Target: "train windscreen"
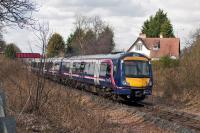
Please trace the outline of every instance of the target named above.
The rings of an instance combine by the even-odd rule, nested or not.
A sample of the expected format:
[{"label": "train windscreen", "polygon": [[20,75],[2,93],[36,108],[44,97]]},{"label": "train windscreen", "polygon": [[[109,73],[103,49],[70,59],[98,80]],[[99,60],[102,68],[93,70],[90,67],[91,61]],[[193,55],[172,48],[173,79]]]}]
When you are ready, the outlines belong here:
[{"label": "train windscreen", "polygon": [[125,76],[128,77],[132,77],[134,78],[137,77],[135,78],[139,77],[143,78],[144,77],[149,77],[150,73],[149,62],[147,61],[125,61],[124,64],[125,72]]}]

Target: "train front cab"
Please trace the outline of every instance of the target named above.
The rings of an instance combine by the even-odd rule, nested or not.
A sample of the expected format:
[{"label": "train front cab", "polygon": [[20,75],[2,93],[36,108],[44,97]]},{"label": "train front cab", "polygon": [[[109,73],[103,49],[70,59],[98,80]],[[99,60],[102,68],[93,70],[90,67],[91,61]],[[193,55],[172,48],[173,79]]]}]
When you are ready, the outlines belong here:
[{"label": "train front cab", "polygon": [[122,59],[120,64],[121,66],[121,82],[120,87],[116,89],[117,94],[118,94],[123,98],[127,100],[127,99],[133,101],[139,101],[144,100],[147,95],[151,95],[152,91],[153,81],[152,74],[152,70],[150,60],[146,57],[134,56],[136,57],[126,57]]}]

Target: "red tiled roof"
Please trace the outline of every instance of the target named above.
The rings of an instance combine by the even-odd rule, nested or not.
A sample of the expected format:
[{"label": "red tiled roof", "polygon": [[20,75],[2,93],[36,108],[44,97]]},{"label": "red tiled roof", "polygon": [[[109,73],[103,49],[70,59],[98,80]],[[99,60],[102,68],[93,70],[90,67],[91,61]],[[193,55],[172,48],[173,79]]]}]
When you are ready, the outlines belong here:
[{"label": "red tiled roof", "polygon": [[[159,58],[165,56],[174,56],[178,58],[180,53],[180,39],[178,38],[138,38],[134,44],[130,47],[128,51],[130,51],[132,49],[133,45],[135,45],[138,40],[141,40],[147,48],[148,49],[150,50],[150,57],[153,58]],[[153,46],[159,44],[160,44],[160,48],[157,50],[153,50]]]},{"label": "red tiled roof", "polygon": [[[178,38],[141,38],[148,48],[149,49],[151,50],[150,55],[151,58],[157,58],[168,55],[168,56],[172,56],[179,57],[180,49],[180,39]],[[159,43],[160,44],[160,48],[157,50],[153,50],[153,46]]]}]

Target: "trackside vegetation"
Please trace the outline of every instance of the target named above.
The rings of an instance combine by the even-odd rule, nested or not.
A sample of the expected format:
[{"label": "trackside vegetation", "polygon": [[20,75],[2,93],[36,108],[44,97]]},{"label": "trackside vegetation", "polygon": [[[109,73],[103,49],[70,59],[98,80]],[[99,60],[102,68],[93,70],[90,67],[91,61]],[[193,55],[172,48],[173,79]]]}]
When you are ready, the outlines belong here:
[{"label": "trackside vegetation", "polygon": [[178,59],[172,59],[168,56],[163,56],[165,57],[161,57],[159,61],[154,61],[152,62],[155,68],[156,66],[157,70],[159,67],[159,69],[172,68],[178,67],[180,64],[180,60]]},{"label": "trackside vegetation", "polygon": [[200,103],[199,99],[200,95],[200,71],[199,67],[200,63],[200,36],[199,32],[198,32],[193,40],[190,47],[186,49],[190,52],[185,52],[183,56],[178,60],[173,60],[168,57],[164,57],[159,61],[153,62],[154,78],[154,84],[155,82],[154,91],[154,95],[166,98],[168,103],[175,103],[171,101],[176,101],[182,103],[186,103],[183,105],[186,105],[194,107],[200,107]]},{"label": "trackside vegetation", "polygon": [[16,53],[21,51],[20,50],[14,43],[12,43],[5,46],[5,52],[4,50],[5,56],[6,57],[11,59],[15,59],[16,57]]}]

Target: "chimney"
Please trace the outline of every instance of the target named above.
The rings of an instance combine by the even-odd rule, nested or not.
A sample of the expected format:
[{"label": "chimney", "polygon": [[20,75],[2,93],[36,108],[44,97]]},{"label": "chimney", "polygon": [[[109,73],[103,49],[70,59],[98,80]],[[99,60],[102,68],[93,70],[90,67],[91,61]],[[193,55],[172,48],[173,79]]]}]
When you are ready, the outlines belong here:
[{"label": "chimney", "polygon": [[163,38],[163,34],[161,32],[160,34],[160,38]]},{"label": "chimney", "polygon": [[146,34],[142,33],[140,33],[139,36],[139,38],[146,38]]}]

